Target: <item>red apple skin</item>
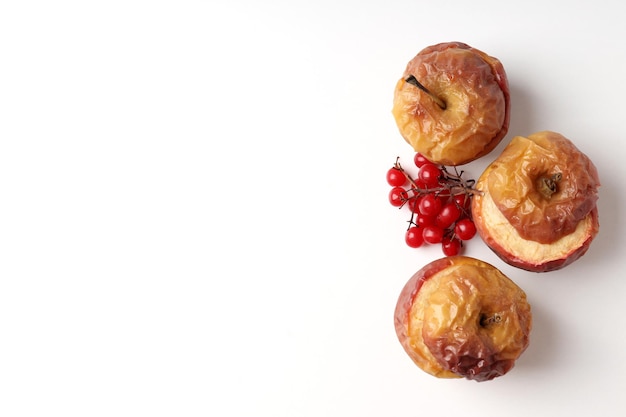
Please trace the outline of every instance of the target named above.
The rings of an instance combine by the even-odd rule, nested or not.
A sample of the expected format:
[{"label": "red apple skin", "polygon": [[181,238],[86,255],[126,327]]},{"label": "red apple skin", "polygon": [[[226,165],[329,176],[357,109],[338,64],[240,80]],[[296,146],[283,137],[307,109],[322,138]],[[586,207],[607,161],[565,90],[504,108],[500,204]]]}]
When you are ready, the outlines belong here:
[{"label": "red apple skin", "polygon": [[408,344],[407,325],[408,327],[408,315],[416,296],[424,282],[438,272],[452,265],[452,257],[448,257],[435,260],[421,269],[409,279],[403,288],[399,296],[394,315],[395,319],[395,327],[401,343],[410,356],[414,355]]},{"label": "red apple skin", "polygon": [[[407,281],[400,294],[397,303],[394,315],[395,330],[399,341],[411,360],[417,364],[423,363],[424,359],[410,346],[410,339],[408,334],[409,320],[409,314],[416,297],[424,282],[437,273],[452,265],[453,261],[453,257],[445,257],[434,261],[425,266],[418,271]],[[460,378],[460,376],[445,370],[439,366],[435,365],[433,370],[429,373],[441,378]]]}]

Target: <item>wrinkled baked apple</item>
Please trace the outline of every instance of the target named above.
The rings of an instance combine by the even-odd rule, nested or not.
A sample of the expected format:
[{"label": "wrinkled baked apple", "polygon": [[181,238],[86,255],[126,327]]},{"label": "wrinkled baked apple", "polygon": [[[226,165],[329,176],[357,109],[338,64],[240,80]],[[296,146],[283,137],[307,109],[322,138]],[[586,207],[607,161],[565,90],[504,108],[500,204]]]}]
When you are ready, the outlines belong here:
[{"label": "wrinkled baked apple", "polygon": [[524,291],[495,267],[480,260],[464,256],[454,256],[436,260],[423,267],[411,277],[402,290],[395,311],[395,327],[398,338],[405,351],[417,366],[429,374],[442,378],[465,378],[478,381],[486,381],[503,375],[512,369],[516,361],[529,345],[529,336],[532,325],[532,313]]},{"label": "wrinkled baked apple", "polygon": [[472,203],[472,214],[478,233],[489,247],[503,260],[512,265],[529,271],[544,272],[555,270],[570,264],[586,252],[599,230],[598,212],[596,204],[600,182],[597,170],[592,161],[563,135],[545,130],[525,137],[515,136],[501,154],[487,168],[475,183],[479,193],[475,194]]},{"label": "wrinkled baked apple", "polygon": [[508,131],[510,115],[510,97],[507,77],[503,66],[499,60],[462,42],[447,42],[430,46],[422,50],[408,63],[404,72],[395,87],[392,113],[402,136],[415,150],[434,163],[451,166],[464,164],[490,153],[499,143]]}]

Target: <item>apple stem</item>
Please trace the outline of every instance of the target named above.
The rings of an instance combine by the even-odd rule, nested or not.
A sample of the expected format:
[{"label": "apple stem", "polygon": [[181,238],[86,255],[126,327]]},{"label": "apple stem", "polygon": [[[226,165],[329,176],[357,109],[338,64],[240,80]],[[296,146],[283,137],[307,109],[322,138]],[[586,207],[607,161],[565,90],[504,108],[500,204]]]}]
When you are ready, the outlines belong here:
[{"label": "apple stem", "polygon": [[488,326],[488,325],[501,322],[502,318],[499,314],[494,314],[491,316],[484,316],[486,315],[481,316],[480,323],[481,326],[484,327]]},{"label": "apple stem", "polygon": [[405,82],[415,86],[421,90],[429,95],[441,109],[445,110],[447,106],[445,102],[440,98],[431,92],[417,80],[415,76],[411,75],[409,75],[405,80]]},{"label": "apple stem", "polygon": [[550,176],[544,175],[539,178],[538,186],[537,188],[541,195],[548,199],[555,193],[558,191],[557,184],[562,178],[562,174],[558,172]]}]

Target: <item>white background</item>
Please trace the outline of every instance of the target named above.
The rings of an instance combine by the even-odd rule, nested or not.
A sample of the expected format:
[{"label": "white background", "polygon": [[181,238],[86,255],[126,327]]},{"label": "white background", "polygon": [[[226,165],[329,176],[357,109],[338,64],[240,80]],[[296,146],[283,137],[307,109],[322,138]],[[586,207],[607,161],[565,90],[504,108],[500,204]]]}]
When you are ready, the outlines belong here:
[{"label": "white background", "polygon": [[[126,1],[8,1],[0,3],[0,416],[416,416],[420,415],[509,416],[625,416],[623,383],[626,370],[624,248],[624,121],[626,117],[626,27],[621,2],[475,1]],[[531,345],[509,374],[494,381],[439,380],[420,371],[403,352],[393,329],[393,312],[399,291],[414,271],[442,255],[438,246],[411,250],[402,241],[408,215],[388,205],[385,173],[398,155],[408,163],[413,154],[400,136],[390,113],[394,86],[409,59],[427,45],[452,40],[465,42],[501,59],[508,74],[513,103],[510,133],[494,153],[464,167],[474,179],[513,136],[549,129],[566,135],[597,164],[602,180],[599,203],[601,230],[586,256],[564,270],[537,275],[506,266],[477,238],[468,243],[465,253],[494,264],[526,290],[535,314]]]}]

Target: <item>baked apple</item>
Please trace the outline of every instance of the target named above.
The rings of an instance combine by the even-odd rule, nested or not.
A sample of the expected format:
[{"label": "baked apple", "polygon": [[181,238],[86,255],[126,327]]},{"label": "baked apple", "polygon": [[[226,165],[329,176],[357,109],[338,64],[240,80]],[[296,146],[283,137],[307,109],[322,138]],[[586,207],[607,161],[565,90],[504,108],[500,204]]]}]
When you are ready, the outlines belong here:
[{"label": "baked apple", "polygon": [[600,182],[597,170],[592,161],[569,140],[556,132],[545,131],[532,134],[527,137],[516,136],[480,176],[476,184],[477,191],[472,202],[472,213],[477,232],[489,247],[504,261],[516,267],[535,272],[545,272],[559,269],[572,263],[586,252],[599,230],[598,212],[596,204]]},{"label": "baked apple", "polygon": [[436,164],[454,166],[467,163],[491,152],[500,142],[508,131],[510,116],[510,97],[507,77],[503,66],[499,60],[462,42],[446,42],[427,47],[421,51],[408,63],[404,72],[395,87],[392,113],[402,136],[414,149]]},{"label": "baked apple", "polygon": [[412,276],[401,291],[395,311],[395,327],[398,338],[405,351],[417,366],[429,374],[442,378],[465,378],[477,381],[487,381],[503,375],[512,369],[516,361],[529,345],[529,336],[532,325],[532,313],[524,291],[495,267],[480,260],[464,256],[453,256],[436,260],[425,266]]}]

